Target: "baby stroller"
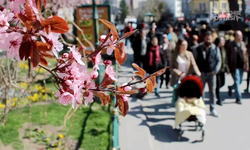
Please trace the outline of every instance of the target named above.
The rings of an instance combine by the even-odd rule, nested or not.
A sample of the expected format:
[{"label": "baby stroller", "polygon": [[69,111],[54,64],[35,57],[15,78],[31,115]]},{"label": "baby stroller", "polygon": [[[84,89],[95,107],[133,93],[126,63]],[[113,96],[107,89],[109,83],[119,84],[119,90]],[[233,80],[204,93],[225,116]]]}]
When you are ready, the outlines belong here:
[{"label": "baby stroller", "polygon": [[[185,122],[195,122],[195,131],[197,131],[199,127],[202,132],[202,141],[204,140],[205,132],[206,114],[205,109],[206,109],[204,101],[202,100],[203,88],[203,84],[200,78],[196,76],[190,75],[192,76],[188,76],[181,80],[177,91],[178,99],[175,104],[176,111],[175,122],[175,128],[178,134],[178,139],[180,142],[183,132],[184,134],[184,130],[182,130],[182,126],[181,124]],[[180,127],[179,128],[179,129],[176,128]]]}]

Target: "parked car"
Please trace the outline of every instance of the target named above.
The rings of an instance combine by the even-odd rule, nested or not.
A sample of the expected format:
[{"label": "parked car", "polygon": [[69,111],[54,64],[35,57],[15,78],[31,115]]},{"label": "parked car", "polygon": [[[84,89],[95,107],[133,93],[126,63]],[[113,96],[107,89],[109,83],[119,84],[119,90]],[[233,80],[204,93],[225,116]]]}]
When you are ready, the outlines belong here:
[{"label": "parked car", "polygon": [[210,22],[210,18],[209,14],[197,14],[195,15],[196,21],[196,23],[201,24],[209,24]]}]

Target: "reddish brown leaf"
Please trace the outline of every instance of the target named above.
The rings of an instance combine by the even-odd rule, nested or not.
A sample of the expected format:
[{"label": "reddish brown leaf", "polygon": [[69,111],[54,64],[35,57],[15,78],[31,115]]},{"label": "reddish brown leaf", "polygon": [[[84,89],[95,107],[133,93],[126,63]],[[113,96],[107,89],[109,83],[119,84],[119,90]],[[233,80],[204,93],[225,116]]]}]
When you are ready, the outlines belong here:
[{"label": "reddish brown leaf", "polygon": [[41,64],[45,66],[49,65],[48,64],[47,60],[43,57],[41,55],[40,60]]},{"label": "reddish brown leaf", "polygon": [[115,54],[115,57],[117,61],[119,64],[119,65],[123,65],[123,64],[125,61],[127,57],[127,55],[125,51],[124,50],[125,46],[124,43],[121,42],[119,47],[116,47],[115,52],[114,50]]},{"label": "reddish brown leaf", "polygon": [[130,94],[128,95],[134,94],[138,92],[138,90],[131,90],[129,91],[122,91],[118,93],[121,94]]},{"label": "reddish brown leaf", "polygon": [[124,102],[122,97],[119,95],[117,95],[116,98],[117,98],[117,102],[118,104],[120,113],[122,116],[126,116],[127,112],[128,114],[129,106],[127,101]]},{"label": "reddish brown leaf", "polygon": [[108,85],[107,88],[114,88],[116,86],[112,85]]},{"label": "reddish brown leaf", "polygon": [[39,14],[41,12],[42,6],[42,1],[40,0],[36,0],[36,2],[35,0],[36,4]]},{"label": "reddish brown leaf", "polygon": [[33,67],[37,67],[40,61],[40,57],[41,58],[38,51],[36,47],[36,45],[34,41],[31,41],[31,48],[30,52],[31,62]]},{"label": "reddish brown leaf", "polygon": [[41,51],[39,51],[40,55],[41,55],[48,58],[54,58],[52,54],[50,52],[46,51],[47,52]]},{"label": "reddish brown leaf", "polygon": [[41,27],[42,27],[42,26],[39,20],[35,20],[37,21],[31,22],[31,25],[35,30]]},{"label": "reddish brown leaf", "polygon": [[156,78],[155,76],[150,76],[149,78],[151,81],[154,88],[156,88],[157,87]]},{"label": "reddish brown leaf", "polygon": [[162,69],[157,71],[158,72],[153,73],[152,75],[157,77],[158,76],[162,75],[166,70],[168,67],[166,67]]},{"label": "reddish brown leaf", "polygon": [[121,92],[125,90],[122,89],[118,86],[116,86],[116,91],[117,91]]},{"label": "reddish brown leaf", "polygon": [[41,51],[51,51],[52,49],[51,50],[52,46],[50,44],[41,42],[40,41],[36,41],[36,45],[38,50]]},{"label": "reddish brown leaf", "polygon": [[37,20],[36,15],[32,7],[32,5],[31,5],[29,0],[26,0],[25,4],[25,8],[26,16],[28,21],[32,21],[32,22]]},{"label": "reddish brown leaf", "polygon": [[154,91],[154,86],[151,80],[149,79],[146,80],[146,85],[147,91],[151,93],[152,92]]},{"label": "reddish brown leaf", "polygon": [[110,95],[102,91],[92,91],[95,96],[100,98],[101,102],[102,100],[102,105],[105,106],[108,102],[108,104],[112,104],[111,103]]},{"label": "reddish brown leaf", "polygon": [[27,20],[27,17],[24,15],[20,14],[16,14],[16,16],[24,25]]},{"label": "reddish brown leaf", "polygon": [[140,68],[137,64],[133,63],[132,64],[132,65],[134,68],[138,70],[138,72],[135,72],[135,75],[140,76],[138,77],[144,78],[146,73],[144,69]]},{"label": "reddish brown leaf", "polygon": [[110,32],[112,34],[113,38],[113,40],[115,40],[119,38],[119,36],[117,30],[113,31],[112,29]]},{"label": "reddish brown leaf", "polygon": [[41,24],[49,24],[51,29],[51,32],[58,33],[65,33],[69,31],[69,27],[67,22],[63,19],[57,16],[52,16],[54,17],[49,18],[44,21],[46,22]]},{"label": "reddish brown leaf", "polygon": [[16,16],[22,23],[22,24],[26,26],[28,32],[29,31],[30,31],[32,27],[30,23],[31,22],[27,20],[27,17],[21,14],[16,14]]},{"label": "reddish brown leaf", "polygon": [[136,32],[138,30],[133,30],[133,31],[125,33],[121,38],[120,40],[127,38]]},{"label": "reddish brown leaf", "polygon": [[21,60],[27,60],[30,55],[31,46],[30,37],[29,35],[24,35],[22,38],[22,42],[19,49],[19,55]]},{"label": "reddish brown leaf", "polygon": [[118,38],[119,36],[117,31],[115,25],[114,25],[110,22],[104,19],[99,19],[102,23],[106,25],[111,31],[112,36],[113,34],[114,40]]}]

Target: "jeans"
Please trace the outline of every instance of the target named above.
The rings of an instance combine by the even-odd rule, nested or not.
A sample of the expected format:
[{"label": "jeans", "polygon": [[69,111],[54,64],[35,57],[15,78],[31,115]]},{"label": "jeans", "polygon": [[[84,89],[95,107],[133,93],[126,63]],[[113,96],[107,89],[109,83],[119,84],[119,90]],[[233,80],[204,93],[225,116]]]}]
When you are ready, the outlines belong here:
[{"label": "jeans", "polygon": [[241,83],[242,83],[244,70],[241,68],[236,68],[235,72],[231,74],[234,81],[234,84],[231,86],[229,86],[230,91],[231,90],[235,89],[235,95],[237,100],[241,100],[242,97],[241,94],[239,87]]},{"label": "jeans", "polygon": [[159,95],[160,83],[161,81],[160,76],[158,76],[156,77],[157,87],[155,89],[155,93],[158,93]]},{"label": "jeans", "polygon": [[215,96],[216,90],[216,75],[214,75],[211,73],[206,73],[202,72],[201,75],[201,79],[203,83],[204,87],[203,90],[203,99],[205,96],[205,89],[204,91],[206,83],[208,83],[209,90],[210,104],[210,112],[213,112],[214,110],[216,95]]}]

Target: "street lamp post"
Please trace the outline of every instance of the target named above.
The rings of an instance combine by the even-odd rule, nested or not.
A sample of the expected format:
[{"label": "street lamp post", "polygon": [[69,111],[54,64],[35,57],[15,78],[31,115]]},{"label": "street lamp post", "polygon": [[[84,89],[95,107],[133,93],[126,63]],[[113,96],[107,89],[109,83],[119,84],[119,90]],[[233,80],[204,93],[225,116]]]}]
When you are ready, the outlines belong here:
[{"label": "street lamp post", "polygon": [[95,44],[95,48],[99,47],[98,46],[99,29],[98,31],[99,28],[99,25],[98,20],[99,22],[98,18],[99,19],[97,8],[96,1],[94,0],[92,0],[93,8],[93,16],[94,28],[94,32]]}]

